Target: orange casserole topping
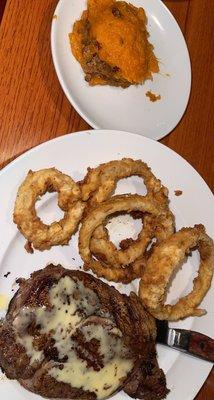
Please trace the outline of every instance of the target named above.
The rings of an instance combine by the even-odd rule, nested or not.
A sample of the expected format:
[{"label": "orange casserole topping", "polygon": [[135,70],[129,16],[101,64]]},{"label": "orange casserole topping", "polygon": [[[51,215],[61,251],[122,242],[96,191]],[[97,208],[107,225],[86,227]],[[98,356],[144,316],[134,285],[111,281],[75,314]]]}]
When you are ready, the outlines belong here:
[{"label": "orange casserole topping", "polygon": [[148,40],[148,33],[146,28],[147,20],[144,9],[136,7],[123,1],[109,0],[88,0],[88,8],[83,13],[80,20],[76,21],[73,28],[73,32],[69,35],[73,54],[81,65],[85,73],[85,78],[90,85],[103,84],[126,87],[130,85],[141,84],[147,79],[152,79],[152,73],[156,73],[159,71],[158,62],[153,51],[153,47]]}]

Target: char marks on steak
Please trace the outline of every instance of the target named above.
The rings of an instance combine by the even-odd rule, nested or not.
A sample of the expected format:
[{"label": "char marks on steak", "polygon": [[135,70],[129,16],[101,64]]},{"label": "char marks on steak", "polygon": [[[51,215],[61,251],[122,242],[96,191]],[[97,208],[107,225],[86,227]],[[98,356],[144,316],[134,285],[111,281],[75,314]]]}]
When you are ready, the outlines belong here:
[{"label": "char marks on steak", "polygon": [[[56,341],[56,329],[48,333],[35,317],[35,309],[45,313],[46,322],[54,307],[50,300],[50,293],[55,293],[55,300],[59,294],[53,290],[65,279],[70,278],[80,290],[74,290],[72,299],[65,292],[61,293],[65,312],[70,310],[72,302],[79,305],[76,314],[81,321],[76,329],[67,333],[71,346],[75,346],[75,357],[86,365],[87,370],[92,370],[98,373],[113,359],[119,355],[113,352],[119,345],[121,360],[129,362],[132,368],[113,391],[122,389],[132,397],[147,400],[156,400],[164,398],[167,392],[165,377],[157,365],[155,346],[155,324],[153,318],[146,312],[137,296],[133,293],[128,296],[121,294],[114,288],[85,272],[65,269],[60,266],[49,265],[44,269],[34,272],[28,280],[20,280],[20,288],[11,301],[6,317],[0,327],[0,366],[8,378],[17,380],[27,389],[48,398],[69,399],[84,399],[93,400],[99,397],[95,391],[73,385],[59,379],[57,373],[69,367],[69,358],[64,351],[62,355]],[[102,339],[100,342],[98,332],[105,332],[105,338],[111,345],[107,354],[101,352]],[[21,338],[32,338],[32,348],[25,347]],[[37,353],[34,359],[28,350],[33,348]],[[86,300],[88,313],[84,315]],[[68,327],[69,319],[65,318]],[[84,292],[85,298],[81,298]],[[63,346],[67,346],[66,340]],[[51,372],[55,370],[55,375]],[[74,361],[74,369],[76,365]]]}]

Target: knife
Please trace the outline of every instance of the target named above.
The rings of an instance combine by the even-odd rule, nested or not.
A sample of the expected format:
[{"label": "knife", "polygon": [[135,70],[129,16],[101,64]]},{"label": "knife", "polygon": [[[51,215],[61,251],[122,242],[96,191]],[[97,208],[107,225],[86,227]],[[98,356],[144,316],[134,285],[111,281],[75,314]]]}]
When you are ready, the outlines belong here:
[{"label": "knife", "polygon": [[167,321],[162,321],[156,320],[157,330],[157,342],[165,345],[177,350],[184,352],[193,356],[198,357],[211,362],[214,362],[214,340],[206,335],[193,331],[184,329],[170,328]]}]

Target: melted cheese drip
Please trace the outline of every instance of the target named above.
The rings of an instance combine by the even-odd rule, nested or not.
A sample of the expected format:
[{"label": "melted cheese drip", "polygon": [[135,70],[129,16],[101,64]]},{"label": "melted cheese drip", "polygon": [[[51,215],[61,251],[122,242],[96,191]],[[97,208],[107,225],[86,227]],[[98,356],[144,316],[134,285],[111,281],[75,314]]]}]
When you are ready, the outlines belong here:
[{"label": "melted cheese drip", "polygon": [[30,365],[31,365],[35,362],[41,362],[44,358],[43,351],[37,351],[33,346],[33,336],[29,336],[31,335],[25,333],[28,326],[32,321],[34,316],[33,310],[27,307],[23,307],[19,312],[18,316],[16,316],[15,320],[14,318],[13,325],[15,332],[17,332],[16,337],[16,341],[24,347],[28,356],[30,359]]},{"label": "melted cheese drip", "polygon": [[[49,292],[49,300],[52,307],[48,309],[45,307],[31,308],[25,307],[19,311],[19,313],[14,320],[13,326],[17,334],[17,341],[24,346],[32,364],[36,361],[42,361],[44,357],[43,351],[38,351],[33,348],[33,337],[26,333],[26,329],[31,322],[36,320],[36,325],[40,325],[40,334],[50,334],[55,341],[55,346],[58,351],[58,356],[59,360],[63,360],[66,355],[66,362],[54,362],[54,366],[49,370],[49,374],[59,382],[63,382],[77,388],[81,388],[86,391],[94,392],[99,400],[107,397],[117,390],[121,384],[133,367],[133,360],[127,357],[127,350],[124,345],[123,340],[122,333],[110,319],[107,313],[103,314],[100,310],[100,306],[98,296],[92,290],[88,289],[78,280],[75,281],[67,276],[60,279],[58,283],[51,288]],[[88,343],[93,339],[98,345],[98,357],[103,362],[96,364],[96,371],[91,365],[98,359],[92,360],[92,364],[88,365],[86,360],[80,357],[78,353],[78,347],[87,357],[93,357],[90,353]],[[81,347],[72,335],[81,333],[84,339],[84,347]]]},{"label": "melted cheese drip", "polygon": [[101,399],[105,398],[109,396],[116,391],[121,384],[124,379],[131,370],[133,366],[132,362],[127,359],[115,358],[109,362],[99,371],[94,371],[93,368],[87,368],[86,362],[80,359],[73,353],[68,362],[67,362],[62,370],[56,368],[52,368],[51,375],[57,380],[66,383],[70,384],[74,387],[83,389],[86,391],[95,392],[97,399]]}]

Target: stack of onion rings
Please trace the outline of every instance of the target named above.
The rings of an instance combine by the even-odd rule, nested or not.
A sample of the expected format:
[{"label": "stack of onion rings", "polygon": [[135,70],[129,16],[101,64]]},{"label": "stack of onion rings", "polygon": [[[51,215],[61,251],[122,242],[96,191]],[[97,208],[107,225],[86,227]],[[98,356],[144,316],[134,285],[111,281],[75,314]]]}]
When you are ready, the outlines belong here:
[{"label": "stack of onion rings", "polygon": [[[128,283],[137,278],[141,278],[139,290],[139,295],[148,311],[156,318],[173,321],[190,316],[202,316],[206,311],[197,308],[210,286],[214,269],[214,245],[212,239],[207,236],[203,225],[197,225],[192,228],[184,228],[174,234],[174,216],[169,208],[168,189],[162,185],[160,180],[156,178],[149,167],[142,160],[123,159],[108,162],[88,171],[83,181],[77,183],[70,177],[53,168],[45,169],[34,172],[30,171],[18,191],[14,209],[14,221],[27,240],[26,249],[33,251],[31,244],[35,249],[42,250],[49,249],[53,246],[68,244],[73,234],[77,231],[80,221],[82,224],[79,235],[79,251],[84,263],[84,269],[90,269],[99,277],[103,277],[110,281]],[[193,281],[193,290],[174,305],[164,304],[166,298],[168,282],[179,265],[190,251],[196,247],[200,252],[200,264],[197,278]],[[128,238],[122,241],[119,249],[110,241],[106,225],[108,218],[114,214],[125,212],[143,220],[143,227],[136,240]],[[47,192],[58,191],[58,205],[64,212],[64,217],[59,221],[46,226],[36,214],[35,204],[38,199]],[[143,178],[148,193],[144,196],[126,194],[111,197],[119,180],[135,175]],[[157,243],[152,244],[155,238]]]},{"label": "stack of onion rings", "polygon": [[[184,228],[161,243],[155,248],[143,271],[139,289],[139,295],[148,311],[157,319],[175,321],[190,316],[200,316],[206,314],[205,310],[197,308],[207,292],[211,284],[214,270],[214,245],[212,239],[205,233],[205,229],[203,225],[196,225],[192,228]],[[183,262],[187,254],[194,248],[198,249],[200,256],[200,263],[197,277],[193,280],[193,289],[189,294],[183,297],[174,305],[164,304],[166,298],[168,282],[173,273],[181,262]]]},{"label": "stack of onion rings", "polygon": [[[113,273],[109,274],[108,269],[120,269],[121,273],[117,273],[117,280],[127,281],[127,272],[129,268],[129,281],[140,276],[148,255],[147,248],[151,243],[152,239],[156,238],[157,244],[174,232],[174,217],[168,206],[168,191],[154,175],[146,164],[140,160],[135,161],[129,158],[111,161],[89,170],[83,181],[76,184],[69,176],[65,175],[53,168],[41,170],[36,172],[30,172],[19,189],[14,211],[14,220],[22,234],[29,240],[26,249],[32,250],[31,244],[35,249],[43,250],[48,249],[55,245],[62,245],[68,243],[73,233],[77,230],[79,223],[82,219],[83,212],[86,219],[91,213],[94,207],[99,207],[106,200],[110,198],[116,186],[118,180],[135,175],[142,177],[147,189],[147,196],[138,196],[152,204],[159,210],[158,214],[147,213],[143,215],[143,226],[137,240],[126,241],[126,246],[118,250],[114,244],[109,240],[108,232],[105,226],[106,218],[104,218],[103,223],[96,227],[91,235],[90,244],[90,250],[103,266],[103,276],[107,279],[115,279]],[[48,191],[57,191],[59,195],[59,207],[65,211],[64,218],[58,222],[54,222],[48,226],[41,221],[36,214],[35,203],[39,197]],[[129,196],[124,195],[119,198],[126,202]],[[115,201],[118,202],[118,196]]]},{"label": "stack of onion rings", "polygon": [[[19,187],[15,204],[13,218],[18,227],[18,228],[25,237],[30,245],[32,244],[35,249],[44,250],[56,245],[67,245],[72,235],[76,230],[82,217],[85,206],[85,204],[81,199],[81,192],[79,186],[75,183],[71,177],[62,173],[53,167],[48,169],[44,169],[34,172],[30,171],[21,186]],[[54,192],[54,191],[58,192],[58,205],[65,213],[62,219],[49,225],[44,224],[36,214],[35,204],[38,199],[47,192]]]}]

